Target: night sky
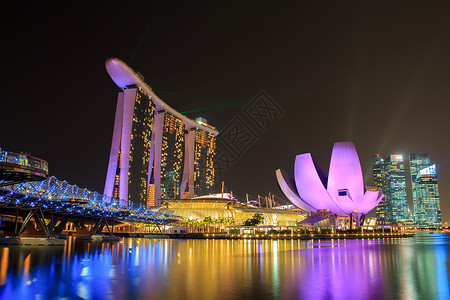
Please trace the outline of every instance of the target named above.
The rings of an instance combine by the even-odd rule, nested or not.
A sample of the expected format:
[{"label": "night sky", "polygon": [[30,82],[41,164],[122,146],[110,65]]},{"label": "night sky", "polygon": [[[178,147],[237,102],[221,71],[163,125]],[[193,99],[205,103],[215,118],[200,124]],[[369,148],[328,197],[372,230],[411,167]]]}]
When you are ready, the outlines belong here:
[{"label": "night sky", "polygon": [[[255,132],[253,143],[222,173],[226,188],[241,198],[247,193],[254,196],[272,193],[284,198],[276,183],[275,169],[282,168],[292,173],[295,155],[307,152],[313,153],[323,170],[327,170],[333,143],[339,141],[353,141],[357,149],[367,184],[371,184],[371,156],[378,153],[383,157],[396,153],[428,152],[433,163],[437,164],[443,221],[450,221],[450,115],[450,1],[376,1],[369,4],[364,1],[299,1],[292,5],[275,2],[256,2],[125,1],[121,2],[75,1],[70,5],[47,1],[19,6],[3,6],[1,11],[2,79],[0,134],[0,146],[9,151],[24,151],[49,161],[50,174],[79,186],[103,192],[111,141],[118,88],[107,74],[104,64],[108,57],[120,58],[145,77],[146,81],[165,102],[192,118],[201,116],[222,131],[238,116]],[[285,112],[268,122],[266,128],[255,128],[242,111],[263,90]]]}]

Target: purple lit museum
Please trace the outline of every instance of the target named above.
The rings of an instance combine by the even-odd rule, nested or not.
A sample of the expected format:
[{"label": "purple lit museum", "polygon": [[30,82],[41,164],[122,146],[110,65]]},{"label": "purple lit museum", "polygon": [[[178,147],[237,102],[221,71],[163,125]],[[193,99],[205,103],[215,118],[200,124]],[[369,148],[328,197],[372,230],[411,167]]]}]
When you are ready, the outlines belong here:
[{"label": "purple lit museum", "polygon": [[383,196],[380,189],[373,187],[364,187],[362,172],[359,158],[353,143],[349,142],[339,142],[334,144],[329,168],[328,177],[325,174],[319,167],[310,153],[301,154],[296,156],[294,170],[294,178],[292,178],[284,171],[279,168],[276,172],[277,179],[281,189],[289,200],[299,208],[312,214],[316,214],[319,212],[325,212],[342,217],[355,216],[361,217],[374,208],[382,200]]}]

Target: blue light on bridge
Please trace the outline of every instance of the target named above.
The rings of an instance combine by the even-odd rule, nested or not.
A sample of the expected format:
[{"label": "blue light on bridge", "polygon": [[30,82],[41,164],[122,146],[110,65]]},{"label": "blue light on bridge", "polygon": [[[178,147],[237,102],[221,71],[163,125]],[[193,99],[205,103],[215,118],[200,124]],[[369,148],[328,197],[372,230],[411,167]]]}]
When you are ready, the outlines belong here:
[{"label": "blue light on bridge", "polygon": [[[127,219],[142,222],[152,222],[162,220],[167,221],[168,218],[174,218],[171,214],[167,214],[167,210],[160,212],[159,209],[149,209],[143,210],[142,206],[135,208],[131,206],[127,208],[116,199],[86,189],[82,189],[75,185],[70,185],[65,181],[60,181],[52,176],[41,182],[28,182],[0,188],[0,200],[24,208],[31,207],[51,208],[63,212],[88,216],[104,217],[125,220]],[[70,202],[70,199],[80,199],[89,201],[76,202],[78,201]]]}]

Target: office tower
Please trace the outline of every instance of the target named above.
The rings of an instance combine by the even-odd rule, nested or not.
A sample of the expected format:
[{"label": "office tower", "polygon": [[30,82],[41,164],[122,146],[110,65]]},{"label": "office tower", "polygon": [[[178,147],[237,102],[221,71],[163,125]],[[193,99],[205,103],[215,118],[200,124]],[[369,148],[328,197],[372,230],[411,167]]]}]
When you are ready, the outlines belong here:
[{"label": "office tower", "polygon": [[387,176],[387,172],[386,165],[383,159],[378,154],[372,156],[373,176],[374,186],[382,189],[384,193],[384,197],[376,207],[376,211],[377,223],[382,224],[390,223],[392,219],[392,211],[390,211],[389,200],[387,181],[386,182]]},{"label": "office tower", "polygon": [[385,160],[387,167],[388,180],[387,181],[387,189],[389,194],[390,208],[392,215],[392,221],[396,222],[403,219],[409,219],[409,211],[407,201],[406,184],[404,164],[403,155],[392,155]]},{"label": "office tower", "polygon": [[409,211],[407,202],[406,185],[403,155],[392,155],[384,160],[377,155],[373,157],[373,164],[374,184],[378,187],[382,188],[385,196],[377,207],[377,222],[380,224],[396,223],[400,220],[409,219]]},{"label": "office tower", "polygon": [[421,170],[431,165],[428,153],[410,153],[410,159],[409,157],[410,165],[411,184],[412,186],[413,200],[416,198],[414,194],[415,193],[415,189],[416,179],[419,172]]},{"label": "office tower", "polygon": [[420,201],[417,197],[416,182],[419,171],[429,166],[430,166],[430,162],[428,153],[410,153],[409,161],[410,163],[410,168],[411,182],[413,202],[414,214],[414,220],[417,225],[418,223],[418,219],[415,212],[419,212],[420,208],[419,209],[418,205]]},{"label": "office tower", "polygon": [[420,227],[439,227],[442,225],[441,220],[441,215],[437,177],[435,164],[431,165],[428,153],[410,153],[410,164],[412,189],[414,212],[414,222]]}]

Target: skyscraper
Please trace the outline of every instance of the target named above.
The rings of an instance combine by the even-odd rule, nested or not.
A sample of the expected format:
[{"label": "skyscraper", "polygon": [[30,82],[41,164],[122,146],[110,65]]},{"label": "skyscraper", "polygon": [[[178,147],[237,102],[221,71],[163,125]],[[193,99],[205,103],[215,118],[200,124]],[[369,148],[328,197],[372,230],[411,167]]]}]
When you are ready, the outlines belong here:
[{"label": "skyscraper", "polygon": [[412,189],[413,195],[413,199],[415,198],[414,194],[416,181],[419,171],[431,165],[428,153],[410,153],[409,162],[410,160],[410,170]]},{"label": "skyscraper", "polygon": [[185,132],[184,125],[181,120],[167,113],[164,113],[164,121],[162,133],[161,154],[160,181],[161,194],[160,199],[180,199],[180,187],[183,173],[184,157],[184,144]]},{"label": "skyscraper", "polygon": [[215,137],[219,133],[204,121],[194,121],[176,111],[161,100],[144,81],[141,75],[135,72],[120,59],[109,59],[106,63],[106,69],[113,80],[123,91],[118,96],[112,143],[104,193],[136,206],[154,205],[158,200],[182,198],[188,182],[188,189],[190,197],[211,193],[214,182],[214,170],[212,164],[215,148]]},{"label": "skyscraper", "polygon": [[390,208],[392,212],[392,221],[395,222],[402,219],[409,219],[409,211],[407,202],[406,183],[404,164],[403,155],[396,154],[398,155],[392,155],[388,158],[385,161],[387,165],[387,172],[388,176],[387,187],[389,195],[390,201]]},{"label": "skyscraper", "polygon": [[127,202],[129,204],[133,201],[137,203],[146,203],[148,183],[148,169],[150,148],[154,117],[155,105],[137,88],[130,88],[119,93],[117,103],[116,113],[111,152],[107,174],[107,178],[105,186],[105,194],[112,196]]},{"label": "skyscraper", "polygon": [[392,223],[398,222],[400,220],[409,218],[409,211],[407,202],[406,185],[403,155],[396,154],[398,155],[392,155],[384,160],[380,157],[378,155],[373,157],[373,167],[374,183],[377,187],[381,187],[384,191],[385,196],[384,198],[377,207],[377,222],[381,224]]},{"label": "skyscraper", "polygon": [[194,161],[194,192],[195,196],[213,193],[214,178],[214,174],[213,161],[215,150],[215,137],[211,134],[205,131],[197,130],[195,134]]},{"label": "skyscraper", "polygon": [[372,156],[373,175],[374,185],[375,186],[382,189],[384,193],[384,197],[376,207],[376,211],[377,221],[380,224],[385,224],[391,222],[392,211],[390,210],[388,190],[387,179],[387,170],[386,165],[383,159],[378,154]]},{"label": "skyscraper", "polygon": [[[214,175],[213,160],[215,152],[215,147],[216,143],[214,135],[199,128],[194,128],[186,134],[186,146],[185,151],[186,155],[189,159],[185,160],[183,180],[181,184],[181,191],[187,191],[190,198],[213,193],[214,181]],[[215,127],[210,126],[205,118],[197,118],[196,122],[211,129]]]},{"label": "skyscraper", "polygon": [[414,222],[420,227],[439,227],[442,225],[441,220],[441,215],[439,198],[438,183],[435,164],[431,165],[428,153],[410,153],[410,164],[414,214]]}]

